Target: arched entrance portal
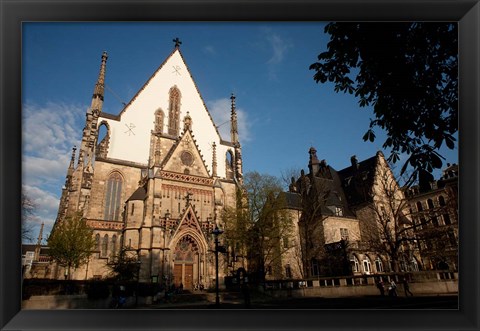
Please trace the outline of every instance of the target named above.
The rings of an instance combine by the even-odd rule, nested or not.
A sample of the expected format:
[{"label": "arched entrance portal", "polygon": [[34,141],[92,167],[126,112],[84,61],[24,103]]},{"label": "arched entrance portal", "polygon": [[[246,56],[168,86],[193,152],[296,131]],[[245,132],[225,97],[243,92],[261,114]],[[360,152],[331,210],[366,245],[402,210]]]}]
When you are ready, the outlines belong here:
[{"label": "arched entrance portal", "polygon": [[195,283],[199,283],[200,279],[200,252],[199,247],[195,239],[191,236],[187,234],[180,239],[177,244],[174,251],[174,275],[173,281],[176,287],[179,287],[182,283],[184,289],[193,289]]}]

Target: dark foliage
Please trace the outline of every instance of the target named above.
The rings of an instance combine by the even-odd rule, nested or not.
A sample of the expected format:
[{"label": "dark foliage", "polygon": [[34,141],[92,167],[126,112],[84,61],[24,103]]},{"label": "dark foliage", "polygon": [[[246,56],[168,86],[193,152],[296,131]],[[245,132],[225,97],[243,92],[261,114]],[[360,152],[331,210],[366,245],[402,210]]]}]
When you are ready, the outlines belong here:
[{"label": "dark foliage", "polygon": [[314,79],[318,83],[333,82],[335,91],[353,94],[357,97],[360,107],[372,106],[375,117],[370,121],[370,125],[362,139],[373,142],[376,138],[374,128],[378,127],[387,132],[387,138],[383,144],[383,148],[392,150],[388,161],[397,162],[401,153],[409,155],[401,171],[402,175],[409,165],[413,168],[412,179],[416,178],[419,168],[429,172],[442,167],[442,157],[437,150],[444,144],[451,150],[456,146],[455,134],[458,130],[458,28],[456,23],[406,23],[330,23],[325,28],[325,32],[331,36],[327,51],[321,53],[318,57],[318,62],[311,64],[310,69],[315,71]]},{"label": "dark foliage", "polygon": [[122,248],[118,254],[112,258],[111,262],[107,265],[111,271],[111,275],[115,280],[120,281],[126,282],[134,280],[138,278],[139,267],[138,260],[138,256],[130,254],[131,252],[126,248]]},{"label": "dark foliage", "polygon": [[104,299],[109,297],[110,293],[110,287],[108,282],[102,281],[91,281],[87,283],[86,290],[87,296],[89,300]]},{"label": "dark foliage", "polygon": [[77,213],[67,217],[62,221],[56,222],[52,231],[48,239],[49,253],[50,257],[60,265],[67,268],[68,279],[71,275],[70,269],[73,267],[78,268],[87,263],[94,250],[96,247],[96,243],[93,237],[93,230],[86,224],[86,219],[82,218],[81,213]]}]

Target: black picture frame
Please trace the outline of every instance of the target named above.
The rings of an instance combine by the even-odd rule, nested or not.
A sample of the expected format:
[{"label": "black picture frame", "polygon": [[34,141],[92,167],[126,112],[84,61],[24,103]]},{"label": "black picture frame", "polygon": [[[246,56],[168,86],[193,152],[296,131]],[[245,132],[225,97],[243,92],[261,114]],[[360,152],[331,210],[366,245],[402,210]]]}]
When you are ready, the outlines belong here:
[{"label": "black picture frame", "polygon": [[[299,0],[267,1],[224,1],[216,0],[184,1],[98,1],[90,0],[70,1],[44,0],[30,1],[0,0],[1,24],[1,56],[0,169],[1,225],[0,324],[3,330],[145,330],[149,329],[208,330],[276,330],[341,329],[478,330],[480,325],[478,296],[479,292],[479,186],[479,138],[480,6],[478,1],[433,0],[429,1],[312,1]],[[460,53],[460,129],[459,133],[460,171],[460,249],[459,310],[410,310],[406,311],[344,310],[141,310],[112,311],[104,310],[21,310],[20,239],[21,145],[21,26],[24,21],[156,21],[160,20],[177,21],[363,21],[414,21],[459,21]]]}]

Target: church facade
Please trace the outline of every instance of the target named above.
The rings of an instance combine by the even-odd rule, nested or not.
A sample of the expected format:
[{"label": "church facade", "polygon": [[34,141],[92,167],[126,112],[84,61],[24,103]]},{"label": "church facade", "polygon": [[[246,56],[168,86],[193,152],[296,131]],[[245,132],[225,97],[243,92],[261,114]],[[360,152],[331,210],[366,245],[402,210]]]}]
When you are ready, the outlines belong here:
[{"label": "church facade", "polygon": [[[222,228],[221,209],[236,204],[235,196],[242,183],[242,164],[241,147],[238,136],[235,97],[231,96],[231,109],[224,110],[231,113],[231,134],[229,142],[222,138],[209,112],[180,50],[180,42],[176,39],[173,51],[118,115],[102,112],[108,53],[102,53],[99,76],[95,85],[91,106],[86,112],[86,120],[78,155],[74,147],[67,174],[56,222],[61,222],[66,216],[80,212],[94,231],[96,250],[87,264],[72,273],[71,279],[108,278],[110,271],[108,265],[122,248],[139,259],[139,281],[146,282],[156,279],[163,279],[177,286],[181,284],[187,289],[201,283],[210,287],[215,281],[214,228]],[[223,260],[220,259],[220,279],[223,275]]]}]

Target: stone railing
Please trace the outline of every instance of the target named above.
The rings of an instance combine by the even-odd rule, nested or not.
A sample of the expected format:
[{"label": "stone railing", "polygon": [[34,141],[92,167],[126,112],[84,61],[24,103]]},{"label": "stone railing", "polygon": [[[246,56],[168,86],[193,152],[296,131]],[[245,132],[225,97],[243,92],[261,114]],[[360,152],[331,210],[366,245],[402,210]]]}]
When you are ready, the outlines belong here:
[{"label": "stone railing", "polygon": [[275,296],[281,296],[290,291],[289,296],[293,293],[300,296],[321,296],[332,297],[339,296],[378,295],[379,291],[376,285],[377,281],[381,276],[385,285],[392,280],[396,281],[398,292],[403,291],[402,281],[405,276],[408,279],[409,285],[412,292],[419,294],[430,295],[447,294],[458,295],[458,273],[445,271],[421,271],[423,272],[405,273],[388,273],[369,275],[334,277],[323,277],[314,279],[296,280],[266,281],[262,286],[266,292],[270,291]]}]

